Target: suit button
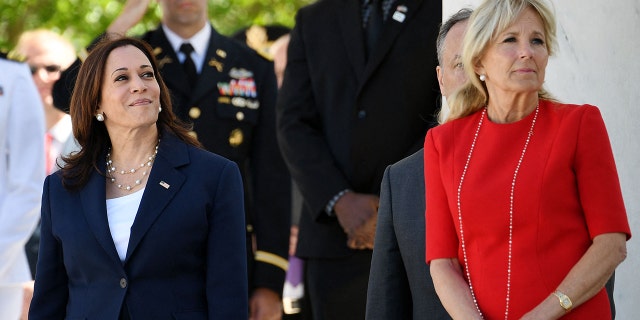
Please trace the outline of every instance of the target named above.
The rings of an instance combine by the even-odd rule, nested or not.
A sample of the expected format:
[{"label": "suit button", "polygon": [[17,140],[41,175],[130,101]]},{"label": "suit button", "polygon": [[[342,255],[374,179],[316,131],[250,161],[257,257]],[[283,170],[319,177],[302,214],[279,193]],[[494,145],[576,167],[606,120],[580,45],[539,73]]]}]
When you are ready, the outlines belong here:
[{"label": "suit button", "polygon": [[120,287],[124,289],[125,288],[127,287],[127,283],[128,284],[126,279],[125,278],[121,278],[120,281]]},{"label": "suit button", "polygon": [[192,107],[189,111],[189,116],[193,119],[197,119],[199,118],[201,114],[201,110],[197,107]]},{"label": "suit button", "polygon": [[236,114],[236,118],[239,122],[240,121],[244,120],[245,116],[243,112],[237,112]]},{"label": "suit button", "polygon": [[358,111],[358,118],[361,119],[365,118],[366,116],[367,115],[365,110],[362,110]]},{"label": "suit button", "polygon": [[247,224],[246,227],[246,231],[249,233],[253,232],[253,226],[251,224]]}]

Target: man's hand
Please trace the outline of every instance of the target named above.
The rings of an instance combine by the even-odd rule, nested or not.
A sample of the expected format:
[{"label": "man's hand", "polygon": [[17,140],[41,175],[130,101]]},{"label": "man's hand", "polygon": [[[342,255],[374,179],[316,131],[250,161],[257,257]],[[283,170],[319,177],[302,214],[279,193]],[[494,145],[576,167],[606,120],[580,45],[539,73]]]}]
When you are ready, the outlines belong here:
[{"label": "man's hand", "polygon": [[377,224],[377,210],[375,216],[370,219],[360,228],[356,229],[356,232],[350,235],[347,242],[348,247],[352,249],[357,249],[362,250],[366,249],[373,250],[374,244],[375,233]]},{"label": "man's hand", "polygon": [[125,36],[128,30],[134,26],[141,21],[147,10],[152,0],[128,0],[125,4],[120,14],[109,26],[106,30],[107,34],[116,34],[121,36]]},{"label": "man's hand", "polygon": [[249,320],[278,320],[282,319],[283,308],[281,299],[279,294],[268,288],[256,288],[253,293],[249,301],[250,309],[250,315]]},{"label": "man's hand", "polygon": [[334,207],[335,212],[339,222],[348,237],[347,245],[353,249],[373,249],[375,232],[379,202],[379,197],[371,194],[363,194],[351,192],[347,192],[339,199]]}]

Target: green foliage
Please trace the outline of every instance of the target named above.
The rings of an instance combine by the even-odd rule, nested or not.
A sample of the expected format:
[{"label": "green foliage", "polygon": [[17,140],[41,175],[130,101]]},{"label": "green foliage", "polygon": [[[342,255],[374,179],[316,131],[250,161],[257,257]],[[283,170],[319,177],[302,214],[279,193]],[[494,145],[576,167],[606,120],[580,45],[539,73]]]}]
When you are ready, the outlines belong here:
[{"label": "green foliage", "polygon": [[[124,4],[124,0],[1,0],[0,7],[0,51],[9,51],[14,47],[20,34],[25,30],[40,28],[50,29],[59,33],[71,40],[78,49],[84,48],[94,38],[105,30],[109,24],[120,12]],[[281,25],[293,28],[295,14],[299,8],[316,0],[210,0],[209,9],[209,15],[214,26],[220,33],[230,35],[239,30],[253,24],[262,25]],[[160,11],[155,1],[151,4],[156,9],[150,9],[141,22],[129,32],[134,36],[142,33],[146,30],[154,27],[159,23]]]}]

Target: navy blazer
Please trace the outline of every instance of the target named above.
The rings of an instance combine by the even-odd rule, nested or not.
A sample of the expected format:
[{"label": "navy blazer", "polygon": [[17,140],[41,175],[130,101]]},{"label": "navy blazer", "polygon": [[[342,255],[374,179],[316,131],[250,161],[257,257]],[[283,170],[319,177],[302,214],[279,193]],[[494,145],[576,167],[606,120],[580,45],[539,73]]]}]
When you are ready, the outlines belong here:
[{"label": "navy blazer", "polygon": [[[247,248],[249,281],[250,288],[266,287],[276,292],[282,292],[287,264],[291,218],[291,179],[279,149],[276,137],[275,109],[277,86],[272,63],[262,58],[259,54],[234,40],[220,34],[212,27],[204,62],[196,85],[191,89],[183,68],[162,27],[158,26],[140,37],[152,47],[161,74],[171,92],[174,113],[182,120],[193,125],[194,133],[205,149],[236,162],[244,179]],[[56,106],[68,106],[80,63],[79,58],[75,64],[64,71],[59,81],[54,84],[53,95]]]},{"label": "navy blazer", "polygon": [[[243,193],[242,181],[237,166],[225,158],[186,144],[170,134],[164,134],[162,138],[131,232],[125,262],[120,260],[110,233],[106,211],[105,177],[96,171],[80,191],[72,192],[63,188],[60,175],[54,173],[45,180],[42,203],[42,234],[34,293],[29,319],[118,319],[123,303],[127,306],[132,319],[247,319],[248,301],[246,269]],[[101,160],[97,165],[104,173],[104,164]]]},{"label": "navy blazer", "polygon": [[368,289],[366,313],[366,320],[385,319],[450,319],[436,293],[425,258],[425,197],[423,148],[419,151],[386,169],[382,183],[377,225]]}]

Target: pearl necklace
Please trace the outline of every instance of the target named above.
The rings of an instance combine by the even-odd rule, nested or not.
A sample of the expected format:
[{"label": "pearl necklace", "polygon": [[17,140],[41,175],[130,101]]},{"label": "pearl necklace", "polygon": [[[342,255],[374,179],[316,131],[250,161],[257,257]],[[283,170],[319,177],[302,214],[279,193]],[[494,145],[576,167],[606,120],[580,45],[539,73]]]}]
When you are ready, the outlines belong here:
[{"label": "pearl necklace", "polygon": [[[146,163],[141,163],[138,168],[133,168],[129,170],[122,170],[118,171],[111,158],[111,152],[110,148],[106,156],[106,161],[107,173],[109,177],[110,182],[115,184],[117,188],[122,190],[131,191],[138,186],[142,184],[142,182],[147,174],[149,169],[151,168],[158,152],[158,148],[159,140],[152,155],[148,156]],[[116,179],[114,173],[118,173],[121,175],[133,174],[143,168],[145,168],[141,175],[141,179],[136,179],[133,186],[129,185],[117,184]]]},{"label": "pearl necklace", "polygon": [[[539,104],[535,109],[535,114],[522,151],[514,172],[511,185],[509,213],[509,229],[508,252],[507,275],[507,287],[505,313],[505,320],[508,319],[510,296],[510,284],[511,276],[512,254],[513,226],[514,195],[517,176],[522,162],[533,133],[539,110]],[[467,278],[469,282],[469,286],[472,298],[476,308],[482,319],[484,319],[483,315],[478,305],[471,279],[465,243],[463,227],[461,204],[461,192],[464,179],[468,170],[469,165],[483,121],[488,108],[484,107],[482,112],[465,164],[457,191],[457,201],[459,228],[465,268]]]}]

